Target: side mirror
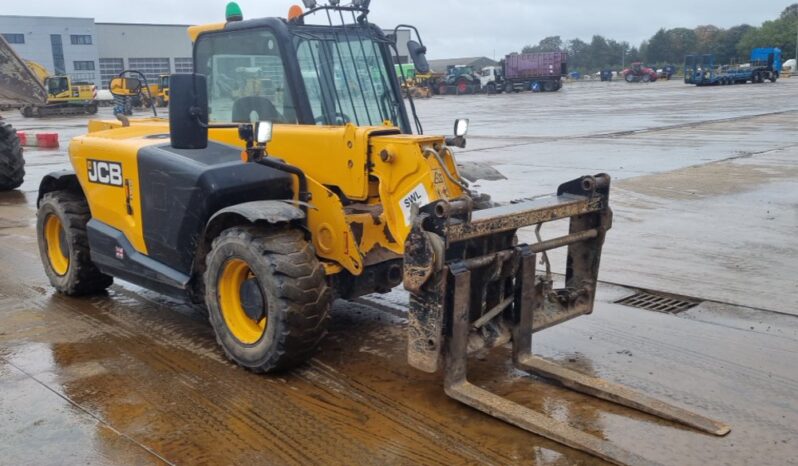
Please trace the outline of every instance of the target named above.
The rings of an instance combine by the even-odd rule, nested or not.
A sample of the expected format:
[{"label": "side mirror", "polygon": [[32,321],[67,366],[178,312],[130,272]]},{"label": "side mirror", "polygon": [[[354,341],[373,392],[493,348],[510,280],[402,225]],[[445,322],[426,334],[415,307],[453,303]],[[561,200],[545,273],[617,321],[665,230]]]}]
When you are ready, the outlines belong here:
[{"label": "side mirror", "polygon": [[448,146],[461,148],[465,148],[467,143],[465,135],[467,135],[469,124],[469,119],[456,119],[454,126],[454,137],[446,138],[445,142]]},{"label": "side mirror", "polygon": [[140,80],[136,78],[124,77],[116,77],[111,80],[109,84],[109,89],[112,95],[117,96],[123,96],[127,97],[140,95],[142,91],[142,84]]},{"label": "side mirror", "polygon": [[169,118],[170,126],[171,146],[176,149],[205,149],[208,145],[208,105],[207,82],[205,75],[195,74],[172,74],[170,78]]},{"label": "side mirror", "polygon": [[408,51],[418,74],[425,74],[429,73],[430,69],[426,56],[427,49],[416,41],[410,40],[407,44]]}]

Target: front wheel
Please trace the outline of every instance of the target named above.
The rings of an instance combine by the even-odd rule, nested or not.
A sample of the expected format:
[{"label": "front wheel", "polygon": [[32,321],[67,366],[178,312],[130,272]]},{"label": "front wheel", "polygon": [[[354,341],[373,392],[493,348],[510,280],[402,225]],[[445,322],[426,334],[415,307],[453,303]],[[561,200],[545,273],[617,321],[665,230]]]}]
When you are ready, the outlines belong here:
[{"label": "front wheel", "polygon": [[112,284],[113,278],[100,272],[91,260],[86,226],[90,218],[90,211],[85,199],[81,196],[64,191],[46,193],[40,204],[37,216],[37,234],[40,256],[46,273],[53,287],[58,291],[70,296],[88,295],[102,292]]},{"label": "front wheel", "polygon": [[313,246],[306,241],[301,231],[289,229],[266,229],[250,226],[227,229],[217,238],[208,257],[205,276],[206,300],[210,320],[220,344],[228,357],[237,364],[255,372],[270,372],[289,369],[302,363],[311,357],[325,334],[331,303],[331,295],[323,268],[316,256]]}]

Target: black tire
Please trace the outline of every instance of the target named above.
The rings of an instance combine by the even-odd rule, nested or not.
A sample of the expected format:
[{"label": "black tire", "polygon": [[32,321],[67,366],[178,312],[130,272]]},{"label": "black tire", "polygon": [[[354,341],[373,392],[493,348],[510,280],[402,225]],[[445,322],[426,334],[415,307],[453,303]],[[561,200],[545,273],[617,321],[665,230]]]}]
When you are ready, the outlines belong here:
[{"label": "black tire", "polygon": [[542,89],[545,92],[552,92],[556,90],[556,83],[550,80],[547,80],[543,82]]},{"label": "black tire", "polygon": [[504,89],[505,93],[509,94],[515,92],[515,88],[513,83],[509,81],[505,84]]},{"label": "black tire", "polygon": [[493,95],[497,93],[497,88],[495,83],[488,83],[486,87],[486,93],[490,95]]},{"label": "black tire", "polygon": [[[310,358],[325,335],[331,304],[331,293],[327,284],[324,270],[317,258],[313,246],[306,241],[302,232],[291,228],[267,229],[249,226],[232,228],[224,231],[214,242],[207,259],[207,267],[204,278],[209,319],[215,331],[219,343],[228,357],[237,364],[254,372],[263,373],[286,370],[301,364]],[[253,307],[263,313],[260,318],[266,317],[265,328],[255,342],[242,342],[229,327],[223,312],[220,280],[233,262],[245,262],[250,274],[246,282],[253,282],[258,295],[261,305]],[[241,282],[238,299],[242,299],[241,292],[247,283]],[[250,316],[250,323],[257,323]]]},{"label": "black tire", "polygon": [[[80,195],[65,191],[56,191],[45,194],[39,206],[37,217],[37,236],[40,255],[45,271],[53,287],[58,291],[70,296],[90,295],[104,292],[113,282],[113,278],[100,272],[91,260],[86,226],[90,218],[90,211],[86,200]],[[65,273],[59,273],[50,259],[50,246],[48,242],[46,229],[51,216],[55,216],[61,224],[61,236],[59,246],[63,255],[69,261]]]},{"label": "black tire", "polygon": [[92,103],[86,106],[86,113],[90,115],[93,115],[97,114],[98,110],[98,106],[96,103]]},{"label": "black tire", "polygon": [[641,77],[641,81],[644,83],[648,83],[652,81],[652,78],[650,74],[644,73]]},{"label": "black tire", "polygon": [[10,124],[0,121],[0,191],[6,191],[16,189],[22,184],[25,174],[25,161],[23,157],[23,150],[15,130]]},{"label": "black tire", "polygon": [[636,78],[633,73],[627,73],[624,77],[625,81],[628,83],[634,83],[636,80]]}]

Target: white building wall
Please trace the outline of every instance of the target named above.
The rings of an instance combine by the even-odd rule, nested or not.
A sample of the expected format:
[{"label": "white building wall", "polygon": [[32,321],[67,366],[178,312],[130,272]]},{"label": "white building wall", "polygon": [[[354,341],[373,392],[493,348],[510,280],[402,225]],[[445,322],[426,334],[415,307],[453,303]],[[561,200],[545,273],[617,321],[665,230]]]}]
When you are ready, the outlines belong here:
[{"label": "white building wall", "polygon": [[192,45],[187,33],[188,25],[164,25],[107,23],[97,23],[99,54],[103,71],[103,86],[121,63],[125,69],[135,69],[144,73],[150,82],[154,82],[158,75],[192,71]]},{"label": "white building wall", "polygon": [[[97,35],[93,19],[87,18],[28,17],[23,16],[0,16],[0,34],[23,34],[25,44],[11,44],[14,49],[23,59],[34,61],[44,66],[52,73],[56,73],[51,35],[60,35],[63,50],[64,66],[64,72],[75,80],[99,83],[99,60],[97,44]],[[91,36],[91,44],[72,45],[71,35],[80,36]],[[95,70],[75,70],[75,62],[92,62]]]}]

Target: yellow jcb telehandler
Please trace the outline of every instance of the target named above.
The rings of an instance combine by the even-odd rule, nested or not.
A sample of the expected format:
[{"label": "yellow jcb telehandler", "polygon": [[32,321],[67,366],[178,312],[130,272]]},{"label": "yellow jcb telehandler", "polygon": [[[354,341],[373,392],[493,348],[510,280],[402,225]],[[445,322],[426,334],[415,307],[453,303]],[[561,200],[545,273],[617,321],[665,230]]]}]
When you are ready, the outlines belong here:
[{"label": "yellow jcb telehandler", "polygon": [[[453,138],[424,134],[410,98],[408,114],[393,64],[398,47],[368,20],[368,0],[348,5],[292,7],[287,18],[244,20],[236,4],[228,5],[227,22],[191,28],[196,73],[171,75],[169,121],[156,118],[90,122],[88,134],[75,139],[69,149],[74,172],[53,173],[42,180],[38,198],[38,241],[45,270],[54,288],[70,296],[104,291],[115,278],[205,305],[222,351],[235,363],[252,371],[268,373],[292,368],[308,360],[324,335],[332,300],[388,291],[401,284],[410,292],[407,357],[413,367],[428,372],[442,371],[446,393],[461,402],[537,434],[616,463],[647,464],[643,457],[470,384],[467,379],[468,355],[512,343],[515,366],[560,382],[568,387],[718,435],[728,432],[726,425],[540,359],[532,354],[532,333],[593,312],[602,244],[613,219],[609,204],[610,176],[584,176],[562,184],[554,195],[483,210],[458,171],[452,147],[464,147],[468,121],[456,120]],[[570,221],[570,231],[564,236],[531,244],[518,244],[517,230],[559,220]],[[536,273],[536,261],[555,248],[567,248],[565,285],[556,287],[548,275]],[[420,37],[407,43],[417,69],[429,71]],[[247,95],[253,73],[259,77],[258,95]],[[132,80],[111,88],[135,89]]]}]

